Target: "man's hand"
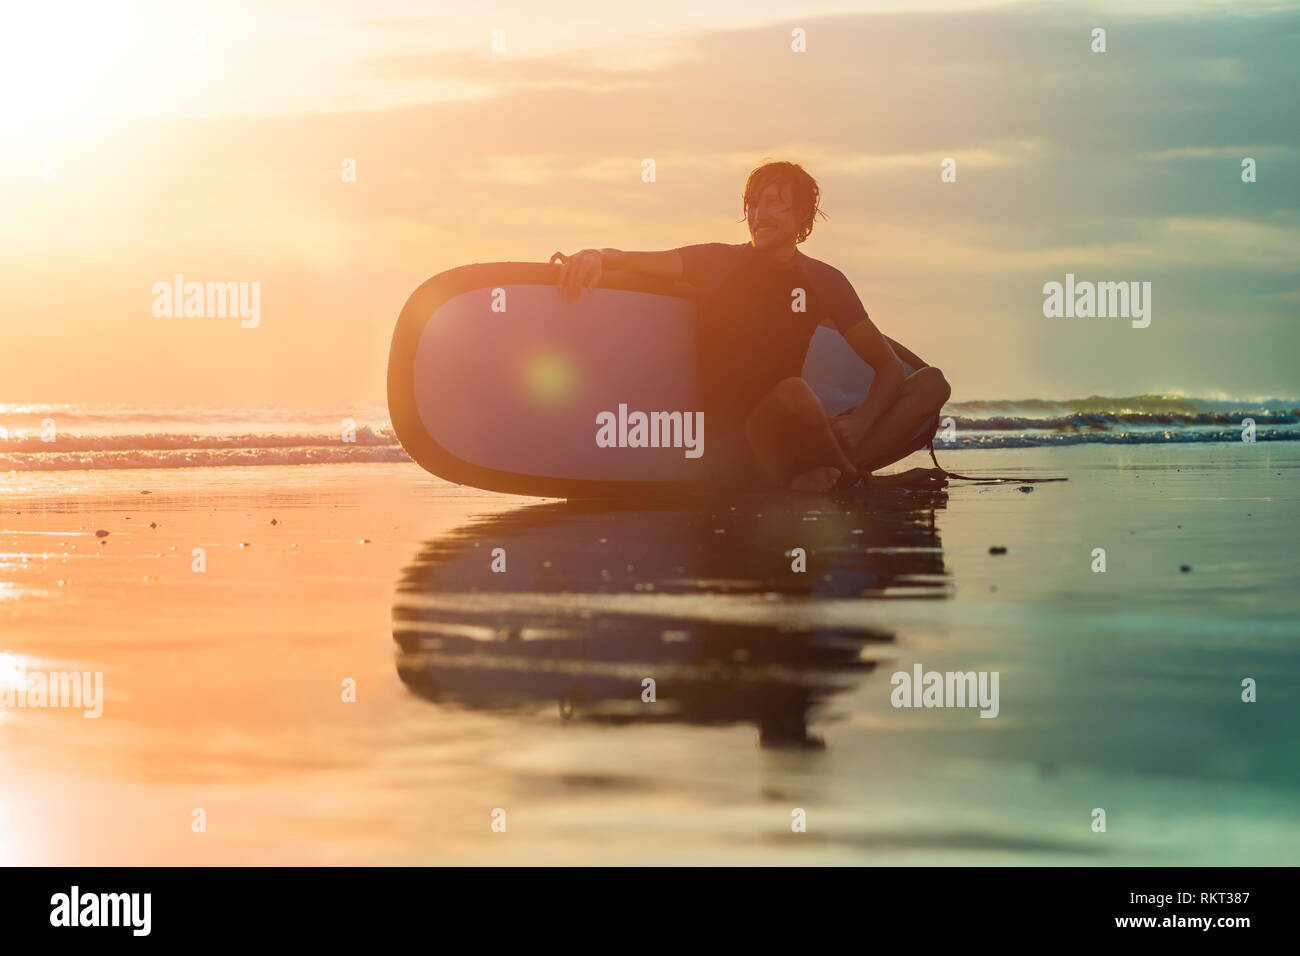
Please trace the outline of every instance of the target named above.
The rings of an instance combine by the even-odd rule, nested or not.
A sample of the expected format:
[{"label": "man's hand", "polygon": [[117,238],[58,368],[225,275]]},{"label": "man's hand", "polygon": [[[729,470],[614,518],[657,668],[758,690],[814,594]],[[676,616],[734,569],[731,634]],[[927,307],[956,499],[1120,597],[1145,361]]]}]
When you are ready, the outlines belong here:
[{"label": "man's hand", "polygon": [[599,280],[603,270],[603,260],[601,251],[596,249],[585,249],[566,258],[562,263],[557,283],[563,300],[569,302],[577,300],[583,291],[592,291]]}]

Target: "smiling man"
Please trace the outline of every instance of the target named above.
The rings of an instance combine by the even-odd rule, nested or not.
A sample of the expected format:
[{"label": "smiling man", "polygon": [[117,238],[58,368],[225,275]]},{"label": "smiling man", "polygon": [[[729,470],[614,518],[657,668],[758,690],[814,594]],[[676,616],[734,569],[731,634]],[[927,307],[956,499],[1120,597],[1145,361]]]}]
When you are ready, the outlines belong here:
[{"label": "smiling man", "polygon": [[[704,243],[658,252],[628,252],[615,249],[587,249],[566,258],[558,282],[569,299],[595,287],[603,270],[625,270],[690,283],[698,292],[697,354],[700,365],[705,421],[710,430],[709,472],[718,483],[822,491],[854,483],[860,476],[898,460],[925,444],[914,438],[923,424],[939,411],[951,392],[940,370],[927,366],[910,374],[870,318],[847,278],[832,266],[803,254],[796,247],[809,236],[820,209],[820,191],[814,179],[797,164],[779,162],[762,165],[749,174],[742,198],[751,241],[743,244]],[[875,373],[863,403],[830,419],[810,386],[800,376],[813,334],[819,324],[835,327]]]}]

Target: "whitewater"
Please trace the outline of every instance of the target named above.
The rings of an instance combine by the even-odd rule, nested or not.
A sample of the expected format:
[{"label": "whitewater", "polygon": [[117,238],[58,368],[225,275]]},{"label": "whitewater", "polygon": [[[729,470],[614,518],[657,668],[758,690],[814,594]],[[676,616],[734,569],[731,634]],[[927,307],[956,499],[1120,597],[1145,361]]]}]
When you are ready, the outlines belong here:
[{"label": "whitewater", "polygon": [[[383,405],[328,410],[273,407],[150,406],[0,403],[0,472],[98,469],[211,467],[227,465],[288,465],[330,463],[399,462],[409,460],[394,433]],[[1162,395],[1119,398],[1095,396],[1071,400],[1031,399],[953,402],[944,408],[936,448],[948,449],[1055,446],[1082,444],[1156,444],[1242,441],[1248,421],[1253,422],[1255,441],[1292,441],[1300,439],[1300,399],[1214,400]]]}]

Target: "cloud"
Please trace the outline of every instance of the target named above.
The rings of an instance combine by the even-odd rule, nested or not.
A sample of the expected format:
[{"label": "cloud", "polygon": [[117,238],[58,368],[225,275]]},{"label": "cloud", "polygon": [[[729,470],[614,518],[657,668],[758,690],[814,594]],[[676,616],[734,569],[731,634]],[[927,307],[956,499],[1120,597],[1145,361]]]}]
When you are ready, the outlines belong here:
[{"label": "cloud", "polygon": [[[1143,392],[1158,380],[1257,392],[1294,382],[1300,222],[1297,11],[1190,4],[1174,17],[1151,5],[1101,6],[1113,52],[1089,54],[1087,21],[1073,6],[1032,4],[969,10],[799,17],[809,32],[809,53],[791,53],[786,5],[759,26],[742,10],[725,29],[642,34],[624,21],[630,41],[545,48],[512,27],[510,56],[492,60],[484,35],[460,47],[416,17],[409,30],[375,10],[365,43],[286,69],[245,49],[221,96],[257,107],[211,116],[211,102],[191,97],[192,112],[118,123],[97,135],[35,141],[0,153],[6,215],[0,223],[0,271],[11,313],[33,318],[0,322],[0,377],[21,397],[58,376],[94,383],[96,355],[115,354],[114,389],[149,388],[157,362],[174,362],[182,386],[252,390],[259,383],[205,368],[218,358],[237,368],[242,349],[256,350],[283,395],[382,394],[383,368],[354,343],[384,338],[395,307],[428,274],[470,260],[537,259],[590,244],[655,249],[708,240],[742,241],[739,194],[745,173],[765,157],[802,161],[823,186],[830,220],[819,224],[806,250],[842,268],[918,352],[941,362],[963,394]],[[279,310],[254,339],[211,340],[212,330],[174,326],[166,349],[141,300],[151,280],[174,273],[263,280]],[[1099,328],[1033,324],[1042,282],[1071,270],[1086,278],[1159,280],[1156,319],[1145,338],[1112,339]],[[1259,183],[1240,182],[1240,156],[1260,159]],[[58,158],[59,182],[39,183],[44,157]],[[357,159],[358,182],[340,183],[341,158]],[[956,158],[958,182],[940,183],[939,162]],[[642,158],[657,160],[657,182],[641,182]],[[302,366],[304,348],[326,365]],[[334,21],[311,35],[337,34]]]}]

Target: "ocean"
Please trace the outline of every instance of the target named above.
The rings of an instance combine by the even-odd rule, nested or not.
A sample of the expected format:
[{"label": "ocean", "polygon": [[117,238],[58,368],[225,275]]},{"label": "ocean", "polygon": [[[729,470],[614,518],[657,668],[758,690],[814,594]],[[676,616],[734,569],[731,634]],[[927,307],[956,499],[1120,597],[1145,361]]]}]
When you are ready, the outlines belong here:
[{"label": "ocean", "polygon": [[[142,407],[116,405],[20,404],[0,404],[0,472],[51,471],[77,469],[169,468],[408,461],[381,405],[345,410],[288,409],[279,407]],[[944,409],[944,423],[935,442],[936,450],[1011,448],[1089,444],[1156,444],[1242,441],[1248,420],[1254,424],[1254,441],[1294,441],[1300,438],[1300,400],[1218,400],[1148,395],[1123,398],[1092,397],[1074,400],[1034,399],[954,402]]]}]

